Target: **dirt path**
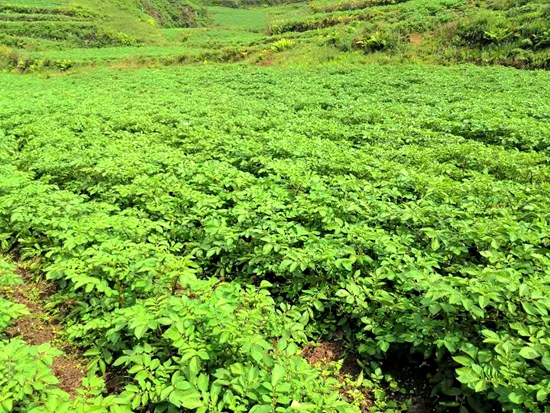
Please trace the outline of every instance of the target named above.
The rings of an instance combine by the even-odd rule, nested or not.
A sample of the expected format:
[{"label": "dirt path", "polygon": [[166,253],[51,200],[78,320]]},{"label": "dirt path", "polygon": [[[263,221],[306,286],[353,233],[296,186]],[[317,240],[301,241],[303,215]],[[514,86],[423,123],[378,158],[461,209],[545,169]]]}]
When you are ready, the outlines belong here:
[{"label": "dirt path", "polygon": [[64,355],[54,358],[51,370],[60,382],[58,386],[72,396],[76,396],[76,391],[81,385],[86,374],[85,363],[79,358],[80,354],[66,342],[61,337],[62,326],[50,315],[44,309],[45,303],[44,299],[52,293],[52,289],[44,282],[34,282],[30,274],[19,267],[15,272],[22,278],[24,284],[13,287],[6,295],[10,300],[24,305],[28,308],[30,315],[17,318],[12,325],[3,331],[10,337],[19,337],[32,345],[40,345],[48,342],[53,347],[64,351]]}]

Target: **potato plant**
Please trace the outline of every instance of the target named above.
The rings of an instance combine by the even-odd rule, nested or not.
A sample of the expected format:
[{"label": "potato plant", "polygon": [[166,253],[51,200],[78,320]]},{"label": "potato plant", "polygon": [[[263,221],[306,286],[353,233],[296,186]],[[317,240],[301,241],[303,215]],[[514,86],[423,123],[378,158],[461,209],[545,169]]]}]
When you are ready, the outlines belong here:
[{"label": "potato plant", "polygon": [[82,397],[82,409],[94,400],[106,410],[229,412],[353,412],[359,407],[340,393],[341,384],[307,363],[299,354],[308,341],[330,340],[342,343],[365,367],[364,376],[383,377],[392,358],[404,353],[434,366],[431,385],[440,410],[547,412],[550,360],[548,336],[550,233],[548,224],[550,80],[547,73],[491,68],[384,67],[256,68],[234,65],[126,71],[99,71],[44,79],[3,74],[0,78],[4,91],[0,97],[0,239],[2,250],[24,260],[38,259],[41,274],[56,284],[57,292],[48,299],[67,325],[66,337],[88,353],[91,377],[119,371],[122,389],[117,394],[103,395],[101,383],[94,386],[94,396]]}]

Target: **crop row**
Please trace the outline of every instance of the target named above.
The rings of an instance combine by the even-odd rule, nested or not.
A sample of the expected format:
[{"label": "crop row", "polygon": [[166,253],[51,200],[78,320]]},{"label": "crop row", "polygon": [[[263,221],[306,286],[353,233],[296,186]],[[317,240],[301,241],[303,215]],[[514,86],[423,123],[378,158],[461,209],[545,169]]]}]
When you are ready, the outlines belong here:
[{"label": "crop row", "polygon": [[72,16],[68,16],[61,14],[37,14],[15,13],[0,13],[0,21],[66,21],[73,20],[78,19]]},{"label": "crop row", "polygon": [[72,8],[57,8],[53,7],[49,8],[44,8],[20,5],[0,4],[0,12],[5,13],[33,14],[49,14],[64,15],[72,17],[83,17],[81,18],[92,17],[96,15],[89,11],[82,9],[78,7]]},{"label": "crop row", "polygon": [[97,47],[111,44],[128,45],[135,43],[134,39],[122,33],[109,32],[94,23],[82,22],[45,22],[41,21],[23,22],[16,21],[12,22],[4,21],[0,22],[0,31],[8,35],[31,37],[58,41],[63,40],[75,42],[75,45],[82,47]]},{"label": "crop row", "polygon": [[313,12],[329,12],[350,10],[354,10],[365,9],[370,7],[379,6],[391,5],[400,3],[409,0],[346,0],[333,3],[312,3],[310,7]]}]

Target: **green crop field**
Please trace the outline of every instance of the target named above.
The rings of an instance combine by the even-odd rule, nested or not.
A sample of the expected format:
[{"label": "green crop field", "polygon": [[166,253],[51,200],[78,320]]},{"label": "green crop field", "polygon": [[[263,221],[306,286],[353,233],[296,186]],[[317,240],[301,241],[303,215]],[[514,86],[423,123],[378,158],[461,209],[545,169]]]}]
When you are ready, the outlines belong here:
[{"label": "green crop field", "polygon": [[550,413],[550,71],[550,8],[546,1],[530,0],[324,0],[301,2],[271,0],[52,0],[0,0],[0,412],[61,413],[67,412],[326,413],[483,413],[487,412]]}]

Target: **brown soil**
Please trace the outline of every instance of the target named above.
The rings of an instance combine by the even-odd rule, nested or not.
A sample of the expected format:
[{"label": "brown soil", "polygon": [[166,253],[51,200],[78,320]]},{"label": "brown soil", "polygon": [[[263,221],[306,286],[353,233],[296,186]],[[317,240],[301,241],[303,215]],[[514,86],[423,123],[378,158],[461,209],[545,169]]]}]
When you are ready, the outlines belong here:
[{"label": "brown soil", "polygon": [[302,352],[302,356],[307,359],[310,364],[314,365],[319,363],[323,366],[331,362],[337,361],[342,357],[344,353],[344,349],[341,345],[334,343],[326,342],[322,342],[317,346],[308,345],[304,348]]},{"label": "brown soil", "polygon": [[43,299],[52,293],[52,286],[42,282],[33,282],[29,274],[20,269],[16,272],[23,278],[24,284],[16,287],[8,294],[10,299],[26,306],[31,314],[28,316],[20,317],[14,321],[14,325],[4,330],[9,337],[20,337],[31,345],[40,345],[48,342],[54,347],[60,348],[70,354],[57,357],[53,359],[52,371],[60,382],[58,386],[72,396],[76,395],[76,390],[81,387],[82,380],[86,375],[84,362],[78,359],[79,355],[68,343],[62,341],[60,337],[61,326],[52,319],[43,309]]},{"label": "brown soil", "polygon": [[[322,342],[317,345],[308,345],[302,351],[302,355],[311,365],[315,365],[323,367],[332,362],[340,360],[345,357],[341,368],[336,378],[343,384],[344,384],[347,376],[354,380],[360,375],[361,369],[357,362],[358,357],[354,354],[350,354],[346,355],[344,348],[338,343],[326,342]],[[369,389],[365,389],[363,393],[365,398],[360,407],[361,412],[369,412],[372,403]],[[348,392],[354,390],[354,386],[344,385],[338,390],[343,397],[349,401],[350,397]]]},{"label": "brown soil", "polygon": [[15,320],[15,324],[13,326],[6,328],[5,332],[11,337],[21,337],[28,343],[32,345],[40,345],[51,341],[56,337],[52,327],[47,325],[36,317],[36,313],[29,309],[31,312],[31,316],[21,317]]},{"label": "brown soil", "polygon": [[422,43],[423,39],[423,35],[418,33],[416,33],[410,35],[410,39],[411,43],[415,46],[419,46]]},{"label": "brown soil", "polygon": [[340,370],[340,374],[349,375],[352,379],[356,379],[362,371],[357,361],[359,357],[353,353],[346,357]]},{"label": "brown soil", "polygon": [[104,377],[106,388],[108,394],[117,394],[121,393],[124,389],[124,383],[123,385],[125,379],[124,370],[115,368],[111,371],[105,373]]},{"label": "brown soil", "polygon": [[85,377],[86,373],[84,365],[78,360],[73,359],[66,356],[55,357],[53,361],[52,370],[55,376],[60,380],[59,387],[74,397],[77,393],[77,389],[81,387],[83,378]]},{"label": "brown soil", "polygon": [[[321,342],[318,346],[307,345],[302,351],[302,355],[310,364],[314,365],[319,364],[323,366],[331,362],[337,361],[343,358],[345,354],[344,348],[339,343]],[[361,369],[357,363],[358,356],[352,353],[346,356],[340,370],[340,375],[349,375],[353,379],[360,375]]]},{"label": "brown soil", "polygon": [[[350,391],[357,390],[355,386],[346,384],[346,376],[355,381],[361,372],[361,369],[357,361],[359,355],[352,353],[347,353],[340,344],[331,342],[321,342],[316,345],[308,345],[302,351],[302,356],[312,365],[323,367],[332,362],[344,359],[341,369],[336,377],[344,385],[338,390],[344,398],[350,401]],[[416,403],[411,406],[408,413],[431,413],[436,411],[431,406],[429,395],[429,389],[423,387],[426,383],[413,383],[415,389],[422,389],[422,394],[417,395],[416,399]],[[370,412],[372,404],[372,396],[369,389],[363,389],[364,399],[360,407],[362,413]],[[402,368],[406,363],[401,363],[397,362],[392,375],[398,378],[400,382],[411,386],[411,383],[403,383],[406,381],[401,375],[406,372],[407,368]],[[397,401],[400,395],[394,395]]]}]

